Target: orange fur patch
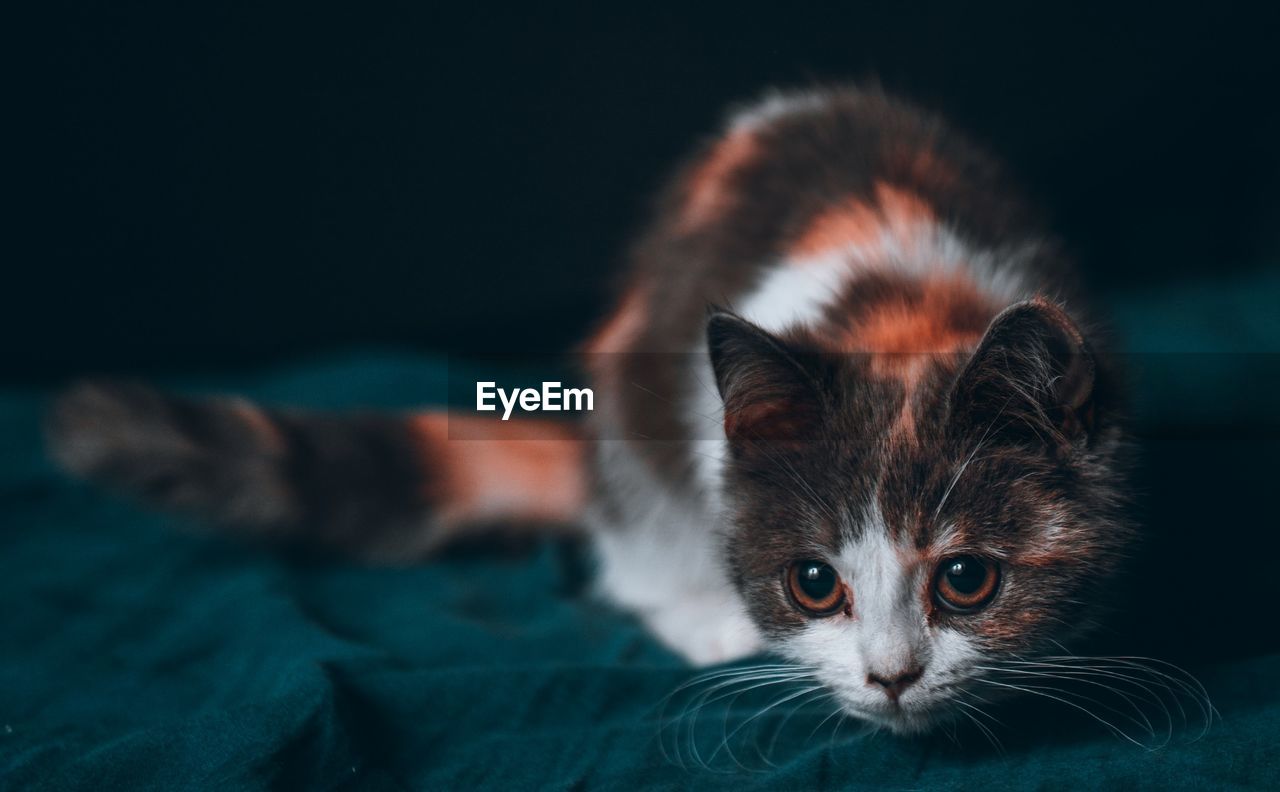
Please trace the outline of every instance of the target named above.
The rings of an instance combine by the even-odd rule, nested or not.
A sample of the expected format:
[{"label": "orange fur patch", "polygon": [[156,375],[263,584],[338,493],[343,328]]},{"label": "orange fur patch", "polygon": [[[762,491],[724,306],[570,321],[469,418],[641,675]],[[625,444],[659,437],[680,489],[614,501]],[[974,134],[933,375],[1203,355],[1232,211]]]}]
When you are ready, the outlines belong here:
[{"label": "orange fur patch", "polygon": [[929,278],[918,281],[921,291],[918,300],[888,301],[874,310],[851,330],[850,340],[862,351],[889,353],[878,365],[889,367],[883,370],[889,374],[905,362],[894,359],[896,355],[934,354],[953,351],[979,339],[986,326],[966,325],[956,321],[956,316],[983,315],[989,304],[968,279],[957,276]]},{"label": "orange fur patch", "polygon": [[616,397],[620,390],[628,353],[633,352],[637,341],[648,320],[648,292],[639,286],[632,286],[623,296],[614,312],[583,345],[581,363],[591,375],[595,388],[605,398]]},{"label": "orange fur patch", "polygon": [[817,215],[791,246],[789,254],[794,257],[809,257],[835,248],[873,244],[885,234],[904,239],[908,238],[915,227],[936,222],[936,217],[928,205],[920,198],[885,183],[876,185],[876,204],[872,206],[858,199],[850,199]]},{"label": "orange fur patch", "polygon": [[[916,432],[911,396],[935,356],[954,352],[978,341],[996,310],[971,281],[961,276],[941,275],[918,280],[905,287],[900,299],[886,298],[853,326],[843,330],[837,342],[844,351],[872,353],[871,371],[874,376],[900,381],[906,393],[902,410],[891,432],[891,437],[913,442]],[[852,198],[817,215],[791,246],[788,255],[801,260],[833,250],[853,246],[873,247],[886,237],[907,248],[922,229],[937,223],[937,216],[922,198],[882,181],[875,186],[875,204]]]},{"label": "orange fur patch", "polygon": [[871,353],[870,370],[873,376],[900,381],[906,394],[901,412],[890,435],[905,440],[914,439],[916,431],[911,398],[931,362],[939,356],[957,352],[978,344],[996,308],[969,279],[958,275],[928,277],[913,283],[914,292],[899,299],[886,299],[844,332],[842,346],[848,351]]},{"label": "orange fur patch", "polygon": [[584,444],[571,426],[548,421],[524,420],[500,421],[488,418],[425,413],[410,419],[428,469],[436,472],[440,480],[429,482],[427,495],[438,504],[440,520],[450,525],[505,520],[568,523],[579,518],[587,490],[584,466]]},{"label": "orange fur patch", "polygon": [[732,192],[728,184],[732,176],[748,163],[758,158],[760,154],[760,144],[755,135],[748,131],[734,131],[716,144],[703,162],[696,167],[688,178],[685,201],[679,224],[681,230],[687,232],[695,230],[720,217],[732,201]]},{"label": "orange fur patch", "polygon": [[288,442],[278,426],[267,415],[262,409],[244,399],[236,398],[229,401],[228,405],[249,428],[260,441],[267,452],[273,455],[283,455],[287,449]]},{"label": "orange fur patch", "polygon": [[626,291],[614,312],[587,341],[583,346],[583,352],[589,355],[602,354],[614,354],[627,351],[635,338],[643,327],[647,317],[646,293],[638,286],[634,286]]}]

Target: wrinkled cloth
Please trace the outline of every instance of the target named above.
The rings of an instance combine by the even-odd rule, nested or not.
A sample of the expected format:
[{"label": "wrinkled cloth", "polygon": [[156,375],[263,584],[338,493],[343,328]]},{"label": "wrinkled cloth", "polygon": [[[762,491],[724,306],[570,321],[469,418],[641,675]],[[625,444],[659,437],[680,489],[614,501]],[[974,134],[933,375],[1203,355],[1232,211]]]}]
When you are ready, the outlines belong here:
[{"label": "wrinkled cloth", "polygon": [[[1195,669],[1220,713],[1206,734],[1193,716],[1158,750],[1139,747],[1065,708],[1039,710],[1030,728],[993,729],[1000,748],[974,729],[915,738],[860,733],[856,725],[825,714],[822,696],[797,697],[807,708],[783,724],[784,704],[746,724],[776,697],[710,700],[693,730],[681,730],[695,713],[688,696],[667,697],[699,673],[650,638],[636,621],[590,596],[588,560],[579,546],[563,539],[456,549],[435,561],[402,568],[371,568],[340,559],[246,544],[206,533],[181,518],[153,514],[61,476],[42,455],[37,419],[49,391],[34,389],[0,392],[0,788],[178,789],[186,788],[631,789],[648,787],[997,789],[1274,787],[1280,779],[1280,657],[1268,646],[1209,648]],[[1275,279],[1235,289],[1171,291],[1116,305],[1120,336],[1143,351],[1254,352],[1280,342]],[[443,361],[384,354],[369,354],[180,385],[243,392],[266,401],[326,407],[396,407],[441,401],[448,385]],[[1199,417],[1275,401],[1275,393],[1243,393],[1256,356],[1217,357],[1215,378],[1184,382],[1170,364],[1137,397],[1152,424],[1175,425],[1181,410]],[[1275,630],[1274,607],[1256,603],[1261,631]],[[1184,492],[1186,498],[1213,498],[1213,493]]]}]

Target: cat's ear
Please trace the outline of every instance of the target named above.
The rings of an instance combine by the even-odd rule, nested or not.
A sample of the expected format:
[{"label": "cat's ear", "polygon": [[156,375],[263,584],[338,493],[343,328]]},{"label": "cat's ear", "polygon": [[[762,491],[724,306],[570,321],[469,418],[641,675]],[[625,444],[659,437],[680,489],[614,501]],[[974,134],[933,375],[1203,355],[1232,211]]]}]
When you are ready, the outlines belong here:
[{"label": "cat's ear", "polygon": [[811,443],[821,430],[822,402],[813,369],[814,362],[757,326],[735,315],[724,312],[713,312],[709,318],[707,328],[708,349],[717,384],[724,406],[724,431],[735,453],[747,455],[800,449]]},{"label": "cat's ear", "polygon": [[1058,449],[1088,437],[1095,425],[1095,389],[1097,372],[1094,358],[1079,328],[1061,307],[1046,299],[1039,297],[1007,307],[991,322],[978,347],[958,377],[950,398],[952,420],[1022,442],[1034,442]]}]

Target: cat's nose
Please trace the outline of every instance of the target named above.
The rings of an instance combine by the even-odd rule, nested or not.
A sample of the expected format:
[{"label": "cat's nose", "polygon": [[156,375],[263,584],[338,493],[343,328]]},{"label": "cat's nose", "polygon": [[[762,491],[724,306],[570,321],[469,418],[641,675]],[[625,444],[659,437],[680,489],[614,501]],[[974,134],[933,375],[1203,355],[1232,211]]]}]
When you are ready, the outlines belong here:
[{"label": "cat's nose", "polygon": [[881,675],[874,673],[867,673],[867,685],[882,689],[889,699],[896,702],[902,693],[911,685],[921,678],[923,671],[922,667],[917,666],[892,675]]}]

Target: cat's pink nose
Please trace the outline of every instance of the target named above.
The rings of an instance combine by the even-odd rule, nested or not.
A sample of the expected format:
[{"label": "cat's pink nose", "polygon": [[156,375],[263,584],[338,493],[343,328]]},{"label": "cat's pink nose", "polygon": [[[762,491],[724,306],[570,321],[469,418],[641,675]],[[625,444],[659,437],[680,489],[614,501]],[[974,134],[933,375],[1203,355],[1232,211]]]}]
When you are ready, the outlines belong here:
[{"label": "cat's pink nose", "polygon": [[920,667],[915,667],[892,676],[882,676],[875,673],[867,673],[867,685],[882,689],[889,699],[896,702],[900,696],[908,687],[921,678],[924,669]]}]

